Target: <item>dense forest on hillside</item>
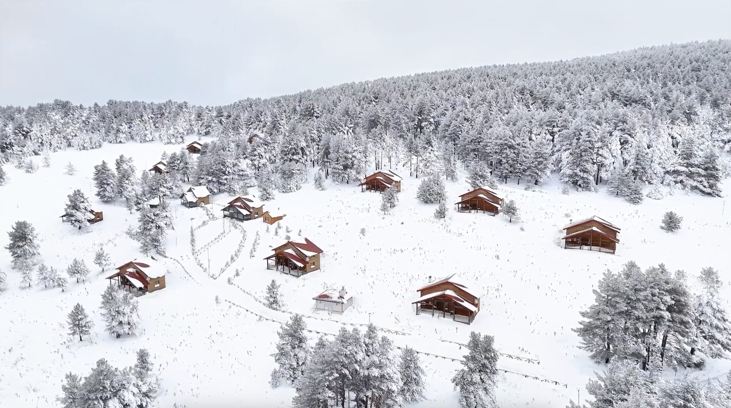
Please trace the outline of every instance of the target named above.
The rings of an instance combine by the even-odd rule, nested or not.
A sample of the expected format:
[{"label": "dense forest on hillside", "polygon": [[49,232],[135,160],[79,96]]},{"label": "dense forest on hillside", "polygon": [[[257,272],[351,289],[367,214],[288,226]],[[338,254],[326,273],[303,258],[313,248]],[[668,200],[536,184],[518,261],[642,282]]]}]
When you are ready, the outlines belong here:
[{"label": "dense forest on hillside", "polygon": [[551,171],[560,173],[562,180],[580,190],[593,191],[598,184],[624,178],[628,183],[673,185],[711,195],[720,195],[719,181],[728,174],[727,160],[731,145],[731,40],[645,48],[610,55],[555,62],[470,68],[348,84],[269,99],[246,99],[227,106],[192,106],[185,102],[156,103],[113,101],[85,108],[63,100],[31,107],[0,107],[0,163],[24,161],[27,157],[70,147],[81,149],[99,148],[103,142],[114,143],[160,141],[180,144],[187,135],[194,134],[219,137],[204,148],[208,170],[201,168],[192,176],[217,191],[235,189],[246,174],[274,174],[281,192],[296,191],[305,180],[308,166],[317,167],[337,182],[349,182],[360,178],[367,167],[407,167],[413,176],[422,177],[459,162],[467,166],[487,166],[496,180],[538,185]]}]

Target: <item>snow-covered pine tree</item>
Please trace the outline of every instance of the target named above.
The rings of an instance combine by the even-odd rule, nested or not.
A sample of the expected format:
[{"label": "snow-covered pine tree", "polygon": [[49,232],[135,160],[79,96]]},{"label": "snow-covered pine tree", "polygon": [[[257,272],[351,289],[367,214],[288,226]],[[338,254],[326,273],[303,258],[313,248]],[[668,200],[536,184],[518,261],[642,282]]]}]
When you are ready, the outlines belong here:
[{"label": "snow-covered pine tree", "polygon": [[154,251],[161,255],[165,255],[165,239],[168,227],[172,222],[169,210],[169,206],[165,206],[166,202],[161,202],[160,206],[154,209],[147,207],[142,208],[139,214],[139,223],[137,231],[137,237],[142,253],[148,255]]},{"label": "snow-covered pine tree", "polygon": [[471,188],[475,189],[483,187],[486,187],[494,189],[497,188],[497,182],[493,177],[489,168],[486,163],[480,161],[472,164],[469,171],[469,175],[467,181],[471,187]]},{"label": "snow-covered pine tree", "polygon": [[270,201],[275,198],[274,189],[275,182],[274,177],[268,166],[261,169],[257,178],[259,194],[259,198],[263,201]]},{"label": "snow-covered pine tree", "polygon": [[310,358],[310,351],[305,331],[306,327],[305,321],[301,315],[295,314],[282,327],[278,334],[279,340],[276,346],[276,352],[274,356],[275,363],[279,365],[278,369],[280,378],[291,384],[295,384],[296,380],[301,377]]},{"label": "snow-covered pine tree", "polygon": [[23,267],[21,270],[22,277],[21,282],[19,286],[22,289],[29,289],[32,287],[33,281],[33,271],[32,267]]},{"label": "snow-covered pine tree", "polygon": [[[296,381],[294,385],[296,390],[296,394],[292,401],[293,408],[324,408],[333,406],[335,380],[332,375],[335,369],[333,365],[332,348],[332,343],[323,336],[320,336],[311,353],[312,357],[305,366],[303,373]],[[274,383],[278,380],[279,371],[272,372]]]},{"label": "snow-covered pine tree", "polygon": [[51,164],[51,160],[50,153],[49,151],[45,151],[43,154],[42,161],[44,169],[45,168],[49,168]]},{"label": "snow-covered pine tree", "polygon": [[399,368],[400,376],[400,386],[399,393],[403,401],[407,403],[413,403],[418,402],[424,399],[425,384],[423,378],[425,374],[418,355],[415,350],[408,347],[402,349],[400,356]]},{"label": "snow-covered pine tree", "polygon": [[74,176],[76,173],[76,167],[72,164],[74,163],[69,162],[65,167],[65,174],[70,176]]},{"label": "snow-covered pine tree", "polygon": [[104,272],[111,264],[111,259],[108,253],[105,251],[103,246],[100,246],[95,254],[94,263],[96,265],[101,269],[101,272]]},{"label": "snow-covered pine tree", "polygon": [[324,179],[323,175],[321,171],[317,171],[314,176],[314,184],[317,189],[324,192],[325,188],[324,183]]},{"label": "snow-covered pine tree", "polygon": [[29,158],[30,159],[27,159],[24,165],[24,171],[29,174],[32,174],[38,171],[38,166],[35,162],[35,161]]},{"label": "snow-covered pine tree", "polygon": [[445,202],[440,202],[436,210],[435,209],[434,217],[438,219],[442,219],[446,218],[447,208]]},{"label": "snow-covered pine tree", "polygon": [[363,344],[365,352],[364,366],[355,389],[364,391],[366,407],[370,401],[371,406],[382,407],[400,407],[399,385],[400,375],[393,353],[393,345],[390,339],[385,336],[378,337],[378,333],[374,325],[370,323],[363,337]]},{"label": "snow-covered pine tree", "polygon": [[4,271],[0,270],[0,292],[2,292],[6,290],[8,286],[7,281],[7,275]]},{"label": "snow-covered pine tree", "polygon": [[470,352],[463,357],[462,367],[451,380],[454,386],[460,393],[459,403],[464,408],[489,408],[496,407],[495,394],[498,373],[497,364],[500,355],[494,347],[494,337],[486,335],[481,335],[475,332],[471,332],[467,348]]},{"label": "snow-covered pine tree", "polygon": [[697,188],[704,194],[716,197],[721,197],[722,190],[721,189],[720,184],[722,180],[722,172],[719,163],[719,155],[713,148],[709,148],[700,158],[699,167],[702,172],[702,177]]},{"label": "snow-covered pine tree", "polygon": [[570,129],[566,131],[564,138],[570,140],[571,146],[568,151],[566,160],[563,168],[561,171],[561,177],[563,181],[573,186],[579,191],[597,191],[596,181],[598,169],[596,151],[598,150],[599,140],[598,132],[594,123],[588,117],[582,117],[574,121]]},{"label": "snow-covered pine tree", "polygon": [[704,172],[700,167],[698,163],[699,162],[697,141],[694,135],[688,134],[683,139],[680,144],[678,153],[674,165],[667,171],[668,181],[684,190],[700,190],[701,185],[704,178]]},{"label": "snow-covered pine tree", "polygon": [[385,194],[382,194],[381,199],[381,203],[379,209],[380,212],[384,215],[388,214],[389,213],[391,208],[389,204],[388,200]]},{"label": "snow-covered pine tree", "polygon": [[93,178],[96,189],[96,195],[101,201],[106,203],[114,201],[117,197],[117,190],[116,188],[117,176],[112,169],[111,169],[106,161],[102,161],[102,163],[94,166]]},{"label": "snow-covered pine tree", "polygon": [[40,254],[39,247],[37,242],[38,236],[32,224],[26,221],[16,221],[8,235],[9,235],[9,242],[5,249],[9,250],[12,260],[13,269],[18,269],[31,267],[35,265]]},{"label": "snow-covered pine tree", "polygon": [[2,186],[6,184],[8,179],[7,175],[1,164],[0,167],[0,186]]},{"label": "snow-covered pine tree", "polygon": [[422,203],[429,204],[439,203],[446,200],[446,188],[444,182],[439,174],[432,174],[422,180],[417,190],[417,197]]},{"label": "snow-covered pine tree", "polygon": [[79,408],[83,406],[84,396],[83,397],[82,377],[72,373],[67,373],[62,387],[63,396],[62,396],[57,399],[59,403],[61,403],[63,408]]},{"label": "snow-covered pine tree", "polygon": [[132,294],[113,285],[109,285],[102,295],[102,315],[105,321],[107,332],[119,339],[123,335],[136,335],[139,327],[138,303],[136,298]]},{"label": "snow-covered pine tree", "polygon": [[668,232],[675,232],[680,230],[683,218],[677,215],[674,211],[669,211],[664,214],[662,221],[662,224],[660,228]]},{"label": "snow-covered pine tree", "polygon": [[135,177],[136,170],[132,158],[125,157],[124,155],[120,155],[115,161],[115,166],[117,178],[115,185],[116,189],[116,196],[125,200],[128,209],[132,210],[136,196],[137,184]]},{"label": "snow-covered pine tree", "polygon": [[717,404],[718,399],[716,390],[706,383],[690,377],[686,374],[684,376],[665,381],[660,388],[658,399],[659,406],[663,408],[703,408],[720,407]]},{"label": "snow-covered pine tree", "polygon": [[383,195],[383,199],[387,203],[389,208],[393,208],[397,205],[398,201],[398,194],[396,190],[395,186],[392,185],[387,188],[386,188],[382,194]]},{"label": "snow-covered pine tree", "polygon": [[625,194],[625,200],[630,203],[637,205],[642,203],[644,198],[643,192],[642,190],[642,186],[638,180],[629,180]]},{"label": "snow-covered pine tree", "polygon": [[512,218],[518,220],[519,218],[519,211],[517,205],[514,200],[511,199],[506,202],[504,207],[503,212],[504,215],[509,218],[509,222],[513,223],[512,222]]},{"label": "snow-covered pine tree", "polygon": [[149,198],[160,197],[170,197],[174,194],[175,190],[173,183],[170,178],[169,173],[153,173],[150,178],[150,185]]},{"label": "snow-covered pine tree", "polygon": [[536,185],[540,185],[550,174],[550,172],[552,149],[550,142],[544,138],[540,138],[532,143],[527,154],[528,159],[525,164],[524,177]]},{"label": "snow-covered pine tree", "polygon": [[702,285],[702,291],[694,299],[694,311],[693,315],[695,332],[695,342],[696,346],[691,348],[691,354],[695,354],[696,348],[711,358],[722,358],[727,357],[727,353],[731,352],[731,322],[723,306],[719,290],[723,284],[718,273],[715,269],[709,267],[702,270],[699,279]]},{"label": "snow-covered pine tree", "polygon": [[266,296],[265,300],[268,307],[275,310],[280,310],[282,307],[281,295],[280,290],[280,285],[273,279],[267,287],[266,290]]},{"label": "snow-covered pine tree", "polygon": [[642,388],[644,384],[642,371],[635,362],[626,360],[616,360],[607,366],[603,374],[596,374],[597,379],[590,379],[586,387],[588,392],[595,400],[588,403],[590,408],[614,408],[618,402],[627,401],[632,390]]},{"label": "snow-covered pine tree", "polygon": [[628,169],[630,176],[633,181],[637,181],[641,183],[648,183],[652,182],[652,166],[648,150],[646,147],[646,143],[643,137],[640,137],[638,141],[635,142],[634,151],[634,155],[628,167]]},{"label": "snow-covered pine tree", "polygon": [[86,407],[101,406],[116,407],[123,406],[119,400],[126,384],[121,374],[120,370],[110,365],[106,359],[100,359],[87,377],[84,378],[80,394],[81,399],[79,407]]},{"label": "snow-covered pine tree", "polygon": [[94,212],[90,202],[80,189],[75,189],[68,197],[68,201],[65,208],[65,214],[69,223],[74,227],[80,230],[89,226],[89,219],[93,217]]},{"label": "snow-covered pine tree", "polygon": [[626,173],[624,172],[622,168],[616,168],[608,182],[607,191],[608,193],[618,197],[625,197],[627,193],[628,186],[630,179]]},{"label": "snow-covered pine tree", "polygon": [[74,258],[72,261],[67,270],[68,275],[72,278],[76,277],[77,283],[80,281],[85,281],[86,277],[89,275],[90,271],[83,260],[81,260]]},{"label": "snow-covered pine tree", "polygon": [[69,314],[68,317],[68,323],[71,336],[79,336],[79,341],[83,341],[83,336],[89,336],[94,323],[90,318],[81,304],[77,303]]},{"label": "snow-covered pine tree", "polygon": [[159,381],[153,370],[153,364],[149,352],[145,349],[140,349],[137,353],[136,363],[132,368],[132,372],[134,379],[135,387],[138,391],[136,395],[139,401],[138,402],[137,408],[147,408],[151,406],[157,394],[159,387]]},{"label": "snow-covered pine tree", "polygon": [[44,264],[40,264],[37,269],[36,273],[36,277],[37,285],[42,285],[44,288],[55,287],[57,282],[57,276],[53,276],[58,272],[54,269],[49,267]]}]

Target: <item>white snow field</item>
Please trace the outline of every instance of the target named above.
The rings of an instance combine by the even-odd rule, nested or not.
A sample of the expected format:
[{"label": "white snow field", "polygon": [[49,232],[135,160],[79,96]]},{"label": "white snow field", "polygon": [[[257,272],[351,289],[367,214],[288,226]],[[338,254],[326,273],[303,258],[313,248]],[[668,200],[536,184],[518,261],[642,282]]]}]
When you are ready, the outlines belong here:
[{"label": "white snow field", "polygon": [[[497,193],[518,203],[522,221],[509,223],[507,217],[449,211],[446,221],[433,218],[436,205],[423,205],[414,198],[420,180],[408,177],[408,169],[392,169],[404,178],[398,206],[387,217],[379,213],[380,194],[362,192],[356,184],[335,185],[327,181],[327,191],[317,191],[311,183],[291,195],[278,193],[273,201],[265,203],[265,210],[286,214],[278,237],[261,219],[240,223],[240,230],[221,218],[221,206],[233,197],[216,195],[208,208],[185,209],[176,198],[170,200],[176,222],[166,241],[169,259],[158,259],[168,267],[167,288],[139,298],[143,334],[117,339],[105,332],[99,311],[101,294],[109,282],[93,263],[95,248],[103,244],[116,267],[139,256],[138,245],[123,233],[138,220],[120,203],[103,205],[95,198],[91,177],[94,165],[104,160],[112,164],[121,153],[132,157],[139,172],[157,162],[162,151],[178,151],[183,145],[129,143],[80,152],[72,150],[51,154],[52,165],[32,175],[5,165],[9,178],[0,201],[0,244],[7,245],[10,227],[16,220],[30,220],[39,234],[43,262],[64,270],[74,258],[82,258],[93,271],[84,284],[71,279],[65,293],[58,289],[19,289],[20,273],[11,269],[8,251],[0,250],[0,268],[8,274],[9,289],[0,295],[0,407],[56,407],[64,374],[70,371],[86,376],[98,358],[105,358],[118,368],[132,365],[138,348],[147,348],[158,366],[163,385],[157,401],[159,407],[184,406],[188,408],[218,406],[289,407],[295,390],[285,385],[273,390],[268,384],[279,325],[294,312],[305,315],[309,330],[335,334],[343,324],[362,325],[373,322],[400,347],[408,345],[423,353],[421,359],[427,374],[427,400],[413,407],[458,407],[457,397],[450,380],[466,350],[457,343],[466,343],[470,330],[493,335],[501,353],[522,357],[523,361],[502,356],[498,365],[504,370],[497,391],[499,407],[565,407],[571,399],[587,396],[583,386],[601,367],[591,362],[571,329],[578,326],[579,312],[593,302],[592,290],[606,269],[619,270],[624,263],[633,259],[643,268],[664,262],[671,270],[684,269],[692,284],[703,266],[719,269],[728,295],[731,258],[725,237],[731,229],[731,204],[724,199],[679,193],[636,206],[602,192],[560,194],[562,185],[554,180],[535,191],[525,191],[522,185],[501,185]],[[419,297],[416,289],[431,276],[436,278],[456,273],[481,293],[481,312],[471,326],[427,315],[416,316],[411,302]],[[560,248],[557,240],[566,224],[596,214],[623,228],[616,255]],[[321,270],[298,278],[267,270],[264,258],[289,234],[297,242],[307,237],[324,250]],[[104,220],[81,233],[60,220],[68,194],[78,188],[88,195],[97,210],[104,212]],[[327,287],[339,289],[343,285],[354,297],[354,305],[340,316],[315,311],[313,298]],[[81,342],[67,334],[66,316],[78,301],[96,321],[91,337]],[[282,284],[286,311],[273,311],[260,304],[266,286],[273,278]],[[685,218],[680,232],[669,234],[659,228],[663,213],[672,209]],[[709,361],[707,369],[694,375],[711,378],[722,375],[731,367],[731,361]],[[470,188],[463,180],[446,183],[451,203]],[[207,220],[210,213],[217,218],[196,231],[198,265],[191,252],[190,228]],[[230,268],[220,272],[242,241],[242,229],[246,234],[243,250]],[[249,256],[256,232],[262,236],[254,257]],[[68,161],[79,170],[74,177],[63,174]]]}]

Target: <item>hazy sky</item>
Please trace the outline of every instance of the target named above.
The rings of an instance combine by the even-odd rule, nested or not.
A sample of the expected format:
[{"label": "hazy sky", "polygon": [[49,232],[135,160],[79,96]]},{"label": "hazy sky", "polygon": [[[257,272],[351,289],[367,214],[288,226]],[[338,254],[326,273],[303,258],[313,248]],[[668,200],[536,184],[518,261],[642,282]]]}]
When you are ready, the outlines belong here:
[{"label": "hazy sky", "polygon": [[731,39],[731,0],[642,1],[602,0],[511,0],[501,1],[419,0],[325,1],[303,0],[92,0],[0,0],[0,105],[29,105],[61,99],[83,104],[104,103],[110,99],[162,102],[169,99],[205,105],[225,104],[248,97],[268,97],[349,82],[471,66],[555,60],[615,52],[645,46],[722,38]]}]

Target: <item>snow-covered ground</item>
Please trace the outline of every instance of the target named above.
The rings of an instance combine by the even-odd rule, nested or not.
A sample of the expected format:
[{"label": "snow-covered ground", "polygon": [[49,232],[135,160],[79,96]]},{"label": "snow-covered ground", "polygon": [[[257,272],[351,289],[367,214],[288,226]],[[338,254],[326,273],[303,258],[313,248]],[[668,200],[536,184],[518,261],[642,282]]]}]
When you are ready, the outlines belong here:
[{"label": "snow-covered ground", "polygon": [[[147,348],[160,366],[162,389],[158,402],[162,408],[184,403],[188,408],[227,404],[243,406],[289,407],[294,391],[285,386],[273,390],[268,384],[277,329],[294,312],[304,314],[310,330],[335,334],[343,324],[364,325],[370,321],[387,331],[397,346],[408,345],[423,353],[421,357],[427,373],[428,399],[414,407],[458,407],[450,380],[465,350],[458,343],[466,343],[470,330],[493,335],[502,353],[538,360],[540,364],[503,357],[498,396],[500,407],[564,407],[580,391],[598,369],[577,346],[578,313],[593,301],[592,290],[606,269],[617,270],[630,259],[645,267],[661,263],[688,272],[691,283],[705,265],[719,269],[729,295],[729,256],[724,236],[731,228],[731,203],[724,209],[725,198],[709,198],[679,193],[635,206],[601,192],[560,194],[561,184],[552,181],[536,191],[525,191],[522,185],[500,185],[499,194],[516,201],[522,221],[510,223],[504,216],[449,212],[446,221],[432,218],[436,206],[420,204],[415,196],[419,180],[408,177],[408,169],[393,169],[404,178],[398,206],[387,217],[379,213],[380,196],[352,185],[327,185],[327,191],[317,191],[311,183],[296,193],[278,195],[264,206],[274,214],[286,213],[279,235],[259,219],[240,224],[246,232],[245,246],[235,263],[220,273],[242,240],[242,232],[221,218],[221,205],[232,198],[226,195],[213,196],[209,211],[219,218],[196,231],[197,250],[222,237],[196,255],[208,273],[194,260],[190,245],[190,230],[209,218],[204,208],[186,209],[173,199],[174,230],[168,234],[167,289],[139,298],[143,332],[140,336],[116,339],[104,332],[99,307],[101,294],[108,282],[92,261],[97,247],[104,244],[116,267],[139,256],[137,244],[123,232],[138,219],[121,205],[102,204],[95,198],[91,177],[94,165],[106,159],[111,165],[120,153],[132,157],[139,172],[157,162],[162,151],[177,151],[181,146],[129,143],[86,152],[68,151],[52,154],[52,165],[30,175],[6,165],[10,181],[0,189],[0,229],[7,232],[16,220],[29,220],[39,232],[44,263],[64,270],[73,258],[81,258],[94,270],[85,284],[71,281],[68,289],[19,289],[20,274],[11,269],[8,251],[0,250],[0,268],[8,273],[9,287],[0,297],[0,407],[53,407],[66,371],[87,375],[95,361],[103,357],[119,368],[132,365],[137,348]],[[416,316],[411,302],[419,296],[416,290],[429,276],[440,277],[456,272],[482,294],[480,314],[470,326],[426,315]],[[566,223],[596,214],[622,227],[617,255],[560,248],[557,240]],[[264,258],[288,235],[300,241],[307,237],[324,250],[321,270],[297,279],[266,268]],[[104,214],[104,220],[81,233],[60,221],[67,195],[80,188]],[[354,297],[354,305],[341,316],[315,312],[313,298],[325,288],[345,286]],[[77,301],[89,311],[96,324],[92,338],[81,342],[67,336],[66,316]],[[258,302],[272,278],[281,282],[286,311],[271,311]],[[668,235],[658,227],[664,211],[674,210],[684,218],[682,231]],[[715,377],[731,368],[730,362],[710,362],[706,370],[695,375]],[[450,200],[469,190],[464,181],[446,183]],[[79,172],[73,177],[63,174],[67,162],[73,162]],[[256,232],[262,237],[255,255],[249,256]],[[7,235],[2,233],[0,244],[7,245]]]}]

